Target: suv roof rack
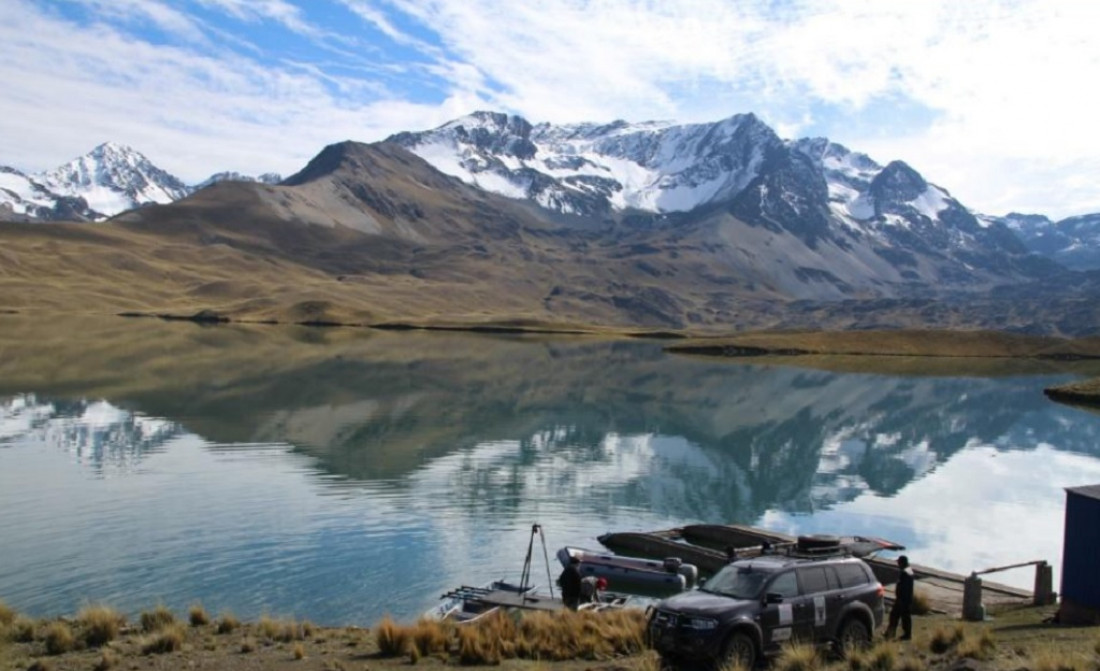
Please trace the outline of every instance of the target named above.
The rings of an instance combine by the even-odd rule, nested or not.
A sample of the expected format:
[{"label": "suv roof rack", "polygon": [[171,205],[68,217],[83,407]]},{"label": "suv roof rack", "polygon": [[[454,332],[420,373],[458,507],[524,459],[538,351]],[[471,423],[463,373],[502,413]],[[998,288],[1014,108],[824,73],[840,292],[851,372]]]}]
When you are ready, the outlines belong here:
[{"label": "suv roof rack", "polygon": [[819,534],[799,536],[796,542],[785,545],[782,550],[786,556],[803,559],[818,559],[844,557],[853,556],[848,548],[843,545],[839,537],[830,535]]}]

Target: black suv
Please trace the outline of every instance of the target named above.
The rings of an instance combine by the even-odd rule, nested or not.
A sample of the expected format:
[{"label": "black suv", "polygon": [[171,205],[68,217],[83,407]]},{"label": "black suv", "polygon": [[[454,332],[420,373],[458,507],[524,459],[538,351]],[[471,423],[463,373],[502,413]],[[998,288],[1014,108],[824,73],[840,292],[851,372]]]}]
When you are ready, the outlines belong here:
[{"label": "black suv", "polygon": [[700,661],[718,663],[736,662],[750,669],[766,655],[778,652],[782,643],[793,640],[833,644],[844,650],[852,646],[867,646],[884,616],[883,587],[874,576],[870,567],[860,559],[835,553],[831,556],[776,554],[738,560],[724,567],[698,589],[671,597],[661,602],[652,610],[648,625],[650,642],[665,662]]}]

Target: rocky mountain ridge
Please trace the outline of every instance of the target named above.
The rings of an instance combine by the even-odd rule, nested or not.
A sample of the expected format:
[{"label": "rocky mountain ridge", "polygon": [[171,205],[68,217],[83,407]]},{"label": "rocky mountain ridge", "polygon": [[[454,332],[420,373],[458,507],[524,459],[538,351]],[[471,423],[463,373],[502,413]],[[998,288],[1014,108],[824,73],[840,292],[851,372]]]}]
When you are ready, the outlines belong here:
[{"label": "rocky mountain ridge", "polygon": [[[730,211],[749,222],[792,232],[812,244],[823,237],[866,236],[899,248],[916,245],[924,252],[956,252],[981,256],[991,252],[1044,254],[1045,247],[1030,247],[1016,238],[1019,231],[997,217],[975,215],[941,187],[927,182],[916,170],[899,160],[882,167],[867,156],[821,137],[785,141],[752,113],[707,124],[676,125],[662,122],[558,125],[533,124],[518,116],[489,112],[476,112],[429,131],[400,133],[388,138],[430,162],[434,167],[467,183],[512,198],[528,200],[559,214],[589,217],[620,217],[631,213],[668,214],[731,203]],[[1100,240],[1078,245],[1078,268],[1100,269]],[[1100,216],[1086,215],[1083,228]],[[1096,224],[1094,238],[1100,239],[1100,224]]]}]

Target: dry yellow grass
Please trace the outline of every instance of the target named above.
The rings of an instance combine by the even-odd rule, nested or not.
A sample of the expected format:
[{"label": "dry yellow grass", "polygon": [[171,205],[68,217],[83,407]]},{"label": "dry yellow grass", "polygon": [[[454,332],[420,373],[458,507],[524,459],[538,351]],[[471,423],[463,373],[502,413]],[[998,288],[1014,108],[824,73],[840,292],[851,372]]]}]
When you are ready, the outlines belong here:
[{"label": "dry yellow grass", "polygon": [[53,621],[45,628],[43,640],[47,654],[54,655],[60,655],[71,651],[75,648],[76,640],[71,627],[68,623],[60,621]]},{"label": "dry yellow grass", "polygon": [[216,632],[219,634],[229,634],[241,627],[241,622],[231,613],[227,612],[223,612],[219,618],[216,627]]},{"label": "dry yellow grass", "polygon": [[190,625],[195,627],[208,625],[210,621],[209,615],[201,603],[196,603],[191,606],[188,613]]},{"label": "dry yellow grass", "polygon": [[931,613],[931,605],[929,597],[927,593],[920,589],[915,589],[913,595],[911,607],[911,614],[921,616]]},{"label": "dry yellow grass", "polygon": [[167,607],[162,604],[149,611],[145,611],[140,614],[140,622],[142,630],[147,633],[155,632],[165,628],[176,624],[176,617]]},{"label": "dry yellow grass", "polygon": [[936,654],[944,654],[959,644],[965,636],[965,627],[961,624],[948,625],[950,626],[941,625],[934,630],[930,638],[929,645],[930,651]]},{"label": "dry yellow grass", "polygon": [[161,625],[142,646],[142,653],[147,654],[164,654],[176,652],[182,649],[186,634],[180,623],[173,622]]},{"label": "dry yellow grass", "polygon": [[1060,646],[1052,645],[1041,646],[1029,656],[1029,671],[1090,671],[1098,667],[1091,655],[1078,651],[1067,650]]},{"label": "dry yellow grass", "polygon": [[411,640],[411,632],[409,628],[396,623],[387,615],[374,629],[375,642],[381,654],[388,656],[398,656],[406,654]]},{"label": "dry yellow grass", "polygon": [[294,659],[299,660],[304,659],[306,655],[304,646],[301,642],[294,645],[292,652]]},{"label": "dry yellow grass", "polygon": [[8,606],[0,599],[0,627],[9,627],[14,621],[17,614],[13,609]]},{"label": "dry yellow grass", "polygon": [[126,618],[116,610],[107,606],[99,605],[84,607],[77,615],[77,623],[81,631],[82,638],[87,646],[94,647],[100,647],[117,638],[121,628],[126,622]]},{"label": "dry yellow grass", "polygon": [[96,671],[108,671],[116,666],[121,662],[120,657],[115,651],[108,649],[103,649],[99,660],[93,668]]},{"label": "dry yellow grass", "polygon": [[28,617],[18,614],[9,628],[9,636],[13,641],[23,643],[28,643],[34,640],[36,636],[38,627],[38,623]]},{"label": "dry yellow grass", "polygon": [[[261,668],[288,671],[316,671],[340,668],[360,670],[368,666],[374,671],[398,671],[414,662],[430,669],[463,663],[479,666],[497,665],[513,671],[659,671],[657,656],[639,642],[642,612],[534,614],[516,621],[508,617],[490,618],[481,624],[459,625],[419,622],[391,626],[403,632],[390,634],[407,642],[396,654],[383,655],[375,641],[359,628],[315,628],[310,642],[294,641],[288,645],[258,642],[258,622],[241,624],[239,640],[214,636],[212,630],[177,624],[170,628],[179,634],[178,641],[126,629],[104,649],[82,649],[78,640],[74,650],[48,657],[48,664],[58,671],[86,671],[93,668],[197,668],[242,671]],[[938,614],[923,618],[912,643],[880,642],[871,649],[852,652],[845,660],[827,664],[812,649],[788,651],[773,663],[776,670],[815,669],[826,671],[952,671],[965,667],[994,671],[1096,671],[1100,642],[1094,628],[1066,627],[1045,622],[1052,610],[1029,607],[992,613],[993,619],[983,623],[963,624]],[[42,622],[38,639],[0,647],[0,669],[26,669],[44,654],[46,628],[61,621]],[[968,645],[987,650],[987,658],[979,660],[964,658]],[[948,642],[942,654],[929,653],[934,638]],[[146,658],[145,654],[179,650],[167,659]],[[298,622],[297,628],[305,635],[308,623]],[[299,645],[304,656],[297,659]]]},{"label": "dry yellow grass", "polygon": [[774,665],[775,671],[820,671],[824,666],[824,662],[815,646],[805,643],[791,643],[784,646]]},{"label": "dry yellow grass", "polygon": [[963,638],[956,646],[956,652],[959,657],[980,660],[988,660],[993,657],[996,646],[993,636],[988,629],[984,628],[977,631],[967,630]]},{"label": "dry yellow grass", "polygon": [[866,660],[868,671],[896,671],[901,654],[897,644],[892,642],[882,642],[867,651]]},{"label": "dry yellow grass", "polygon": [[421,618],[416,624],[411,634],[412,646],[420,656],[444,654],[448,652],[450,642],[453,636],[454,625],[448,622],[435,621]]}]

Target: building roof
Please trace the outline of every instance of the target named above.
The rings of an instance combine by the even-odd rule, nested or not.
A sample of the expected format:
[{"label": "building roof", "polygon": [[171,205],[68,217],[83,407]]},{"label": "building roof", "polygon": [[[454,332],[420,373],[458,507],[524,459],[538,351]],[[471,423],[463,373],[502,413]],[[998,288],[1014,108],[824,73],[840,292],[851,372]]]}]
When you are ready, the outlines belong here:
[{"label": "building roof", "polygon": [[1067,493],[1076,494],[1090,498],[1100,500],[1100,484],[1092,485],[1066,488]]}]

